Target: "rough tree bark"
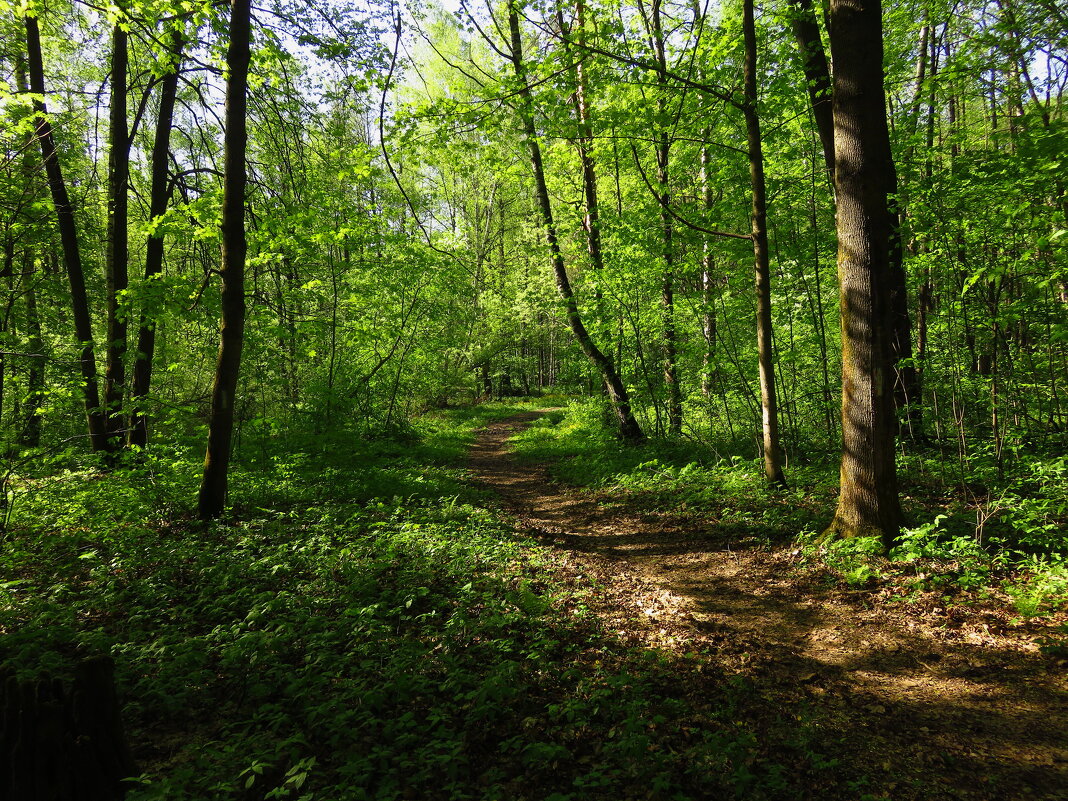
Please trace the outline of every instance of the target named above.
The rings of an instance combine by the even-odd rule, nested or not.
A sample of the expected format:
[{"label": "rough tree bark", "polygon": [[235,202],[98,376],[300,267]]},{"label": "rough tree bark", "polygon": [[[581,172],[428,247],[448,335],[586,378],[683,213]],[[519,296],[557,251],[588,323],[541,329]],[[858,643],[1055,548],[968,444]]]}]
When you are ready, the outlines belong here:
[{"label": "rough tree bark", "polygon": [[22,801],[122,801],[130,784],[124,780],[137,775],[137,768],[130,755],[121,721],[119,700],[115,690],[113,661],[108,657],[97,657],[77,664],[72,682],[55,679],[20,680],[9,669],[0,672],[0,798]]},{"label": "rough tree bark", "polygon": [[838,508],[824,537],[879,536],[886,547],[892,546],[901,524],[895,460],[894,359],[892,348],[892,295],[890,263],[891,216],[888,211],[888,196],[892,187],[891,156],[883,87],[881,6],[879,0],[832,0],[830,8],[830,38],[834,72],[835,169],[837,202],[838,261],[843,359],[842,414],[843,447]]},{"label": "rough tree bark", "polygon": [[[891,344],[893,349],[895,377],[894,384],[896,407],[900,409],[917,409],[919,400],[918,378],[912,357],[911,322],[908,307],[908,295],[898,217],[904,211],[897,206],[898,179],[893,160],[887,160],[889,234],[889,287],[891,295],[892,321]],[[835,187],[835,135],[836,125],[833,119],[831,96],[838,84],[836,75],[832,85],[826,53],[823,48],[818,25],[810,0],[790,0],[794,12],[793,29],[801,54],[813,113],[825,158],[827,171]],[[911,428],[918,431],[918,420],[914,420]]]},{"label": "rough tree bark", "polygon": [[508,4],[508,18],[510,42],[510,58],[519,87],[520,111],[531,159],[539,205],[550,251],[557,289],[563,301],[569,326],[584,353],[599,370],[608,389],[621,435],[626,440],[641,440],[644,435],[631,410],[628,393],[611,361],[594,343],[582,320],[561,253],[554,223],[550,198],[545,180],[543,163],[533,115],[533,102],[523,61],[522,40],[517,9],[514,0]]},{"label": "rough tree bark", "polygon": [[224,191],[221,226],[222,234],[220,277],[222,282],[220,344],[213,386],[208,439],[198,503],[199,516],[204,521],[222,514],[226,498],[228,470],[231,455],[236,393],[243,342],[245,316],[244,275],[247,246],[244,224],[246,175],[245,158],[247,140],[246,97],[250,50],[251,26],[250,0],[232,0],[227,57],[226,126],[224,137]]}]

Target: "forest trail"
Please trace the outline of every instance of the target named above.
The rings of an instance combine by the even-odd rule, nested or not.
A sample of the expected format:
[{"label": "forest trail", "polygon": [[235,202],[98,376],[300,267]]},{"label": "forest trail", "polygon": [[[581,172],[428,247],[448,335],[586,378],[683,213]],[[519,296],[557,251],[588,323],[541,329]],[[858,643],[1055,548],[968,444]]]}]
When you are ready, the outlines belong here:
[{"label": "forest trail", "polygon": [[1068,671],[1065,664],[1038,652],[1033,640],[1010,627],[1008,615],[992,611],[962,615],[936,607],[892,605],[873,591],[848,591],[795,568],[800,555],[789,547],[770,547],[754,538],[738,540],[712,526],[681,525],[669,517],[630,514],[616,503],[556,483],[542,466],[512,459],[506,441],[545,412],[532,410],[492,424],[481,432],[471,452],[471,468],[478,480],[499,494],[503,506],[528,531],[558,549],[563,570],[606,587],[613,602],[598,610],[612,632],[636,645],[714,653],[726,674],[746,676],[774,708],[802,712],[833,740],[849,738],[853,758],[876,780],[872,789],[896,799],[1068,799]]}]

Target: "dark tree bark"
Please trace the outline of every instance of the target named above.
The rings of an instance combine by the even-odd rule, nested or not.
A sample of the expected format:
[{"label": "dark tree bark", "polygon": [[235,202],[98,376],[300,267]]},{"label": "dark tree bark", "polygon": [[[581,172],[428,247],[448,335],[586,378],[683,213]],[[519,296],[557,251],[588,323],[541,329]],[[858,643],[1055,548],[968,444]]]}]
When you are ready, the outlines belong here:
[{"label": "dark tree bark", "polygon": [[824,536],[833,537],[879,536],[886,547],[893,545],[902,521],[895,466],[895,415],[893,399],[892,298],[890,259],[891,216],[887,204],[893,181],[883,84],[881,7],[878,0],[832,0],[830,10],[830,38],[834,72],[834,120],[835,124],[838,255],[843,363],[842,414],[843,448],[840,475],[840,497],[835,516]]},{"label": "dark tree bark", "polygon": [[27,391],[25,405],[25,416],[18,443],[25,447],[37,447],[40,443],[42,427],[42,417],[40,410],[45,398],[45,366],[44,343],[34,280],[34,260],[32,251],[27,250],[24,254],[23,270],[26,282],[25,295],[27,342],[29,353],[27,377]]},{"label": "dark tree bark", "polygon": [[[79,243],[73,208],[62,173],[52,128],[43,99],[34,101],[35,118],[34,123],[56,215],[66,272],[70,286],[75,333],[81,346],[79,361],[82,375],[82,386],[91,446],[96,451],[105,450],[107,442],[106,418],[100,402],[91,318],[85,284]],[[45,93],[44,76],[38,19],[28,14],[25,18],[27,46],[27,63],[30,91],[44,98]]]},{"label": "dark tree bark", "polygon": [[109,657],[100,657],[79,663],[71,682],[47,678],[21,682],[9,671],[0,672],[0,797],[20,801],[121,801],[129,784],[123,781],[136,775],[137,769],[128,749],[120,717],[120,707],[114,684],[114,664]]},{"label": "dark tree bark", "polygon": [[510,39],[510,58],[519,85],[520,111],[528,144],[542,219],[550,251],[557,289],[564,303],[568,324],[581,349],[600,372],[607,387],[622,438],[629,440],[641,440],[644,435],[632,412],[628,394],[611,361],[596,345],[585,327],[573,292],[560,249],[552,212],[551,202],[545,180],[544,168],[533,115],[533,103],[523,60],[522,42],[518,13],[514,0],[508,4],[508,19]]},{"label": "dark tree bark", "polygon": [[107,242],[105,269],[107,292],[107,350],[104,389],[107,435],[106,449],[110,452],[120,450],[123,425],[122,408],[125,380],[125,361],[127,330],[126,313],[121,295],[128,289],[128,224],[129,142],[127,115],[128,36],[119,23],[112,30],[112,57],[110,83]]},{"label": "dark tree bark", "polygon": [[767,227],[766,188],[759,117],[757,109],[757,94],[756,79],[757,57],[753,0],[743,0],[743,33],[745,53],[743,82],[745,99],[743,110],[746,125],[752,194],[751,226],[754,256],[757,309],[757,329],[759,376],[762,412],[762,434],[765,474],[769,482],[776,486],[785,487],[786,481],[783,473],[778,422],[778,409],[773,360],[773,337],[771,307],[771,276]]},{"label": "dark tree bark", "polygon": [[[167,166],[183,43],[180,34],[176,32],[172,34],[173,69],[161,81],[159,112],[151,157],[150,218],[155,221],[166,212],[169,199],[168,172]],[[148,421],[143,405],[150,389],[155,349],[156,331],[155,321],[142,312],[140,320],[136,358],[133,367],[131,398],[134,409],[129,438],[130,445],[145,447],[148,441]],[[150,282],[162,272],[164,252],[164,232],[156,229],[147,240],[145,262],[145,282]]]},{"label": "dark tree bark", "polygon": [[227,58],[226,127],[224,138],[224,192],[221,223],[222,235],[220,277],[222,283],[220,345],[213,386],[207,448],[198,502],[199,517],[205,521],[222,514],[226,498],[228,470],[231,454],[236,392],[242,350],[245,319],[244,275],[247,246],[244,223],[246,174],[245,159],[247,141],[246,96],[250,51],[251,23],[250,0],[232,0]]},{"label": "dark tree bark", "polygon": [[806,83],[814,119],[823,150],[826,167],[833,187],[835,155],[831,79],[826,55],[821,39],[819,26],[810,0],[789,0],[793,14],[791,26],[801,54]]}]

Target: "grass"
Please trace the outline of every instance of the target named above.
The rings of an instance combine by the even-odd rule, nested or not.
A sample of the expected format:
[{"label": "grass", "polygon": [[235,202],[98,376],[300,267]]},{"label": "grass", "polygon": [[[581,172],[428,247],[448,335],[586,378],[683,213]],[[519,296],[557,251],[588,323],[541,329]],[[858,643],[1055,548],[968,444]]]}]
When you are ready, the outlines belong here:
[{"label": "grass", "polygon": [[[923,451],[901,460],[900,471],[904,507],[914,525],[903,531],[898,547],[885,556],[877,542],[866,540],[813,544],[832,514],[838,485],[837,465],[819,462],[789,470],[790,490],[772,490],[763,479],[761,462],[722,458],[715,449],[693,440],[651,440],[640,445],[624,445],[612,435],[599,399],[573,402],[566,410],[545,416],[513,440],[521,457],[550,462],[553,474],[562,481],[598,492],[603,502],[641,512],[684,516],[722,532],[778,544],[794,543],[804,548],[811,564],[830,571],[842,582],[857,588],[883,582],[895,585],[904,598],[935,591],[952,601],[970,602],[996,594],[1007,599],[1022,617],[1053,614],[1068,605],[1068,459],[1032,454],[1022,456],[997,484],[995,468],[978,453],[962,486],[932,482],[932,475],[942,473]],[[977,499],[972,487],[994,487]]]},{"label": "grass", "polygon": [[[198,471],[198,448],[157,448],[107,476],[69,454],[35,474],[17,477],[0,566],[0,663],[23,678],[68,676],[78,660],[102,653],[114,657],[128,734],[141,770],[128,796],[131,801],[202,799],[386,799],[795,798],[800,787],[827,782],[834,762],[815,751],[794,719],[766,709],[745,685],[727,683],[706,655],[675,656],[627,646],[590,611],[601,589],[560,570],[551,551],[517,535],[465,480],[464,457],[475,428],[518,407],[489,405],[427,417],[390,439],[367,441],[339,431],[329,437],[246,440],[232,474],[233,513],[226,521],[204,526],[191,519]],[[761,741],[754,718],[790,734],[773,745]]]}]

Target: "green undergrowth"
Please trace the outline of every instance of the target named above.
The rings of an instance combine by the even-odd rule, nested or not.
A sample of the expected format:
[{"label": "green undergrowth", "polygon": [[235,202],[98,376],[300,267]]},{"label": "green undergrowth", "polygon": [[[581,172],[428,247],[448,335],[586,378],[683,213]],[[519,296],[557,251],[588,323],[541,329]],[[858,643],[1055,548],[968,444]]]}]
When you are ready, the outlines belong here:
[{"label": "green undergrowth", "polygon": [[[133,784],[130,801],[288,798],[306,801],[388,799],[796,798],[802,787],[828,786],[835,764],[815,750],[811,733],[791,716],[767,710],[745,685],[724,681],[710,656],[660,653],[627,645],[590,610],[602,590],[557,568],[550,550],[518,537],[464,480],[463,461],[474,428],[519,407],[487,406],[424,418],[399,438],[367,442],[339,432],[330,437],[242,443],[232,479],[234,512],[226,521],[203,527],[190,518],[197,477],[195,450],[153,448],[137,461],[106,474],[71,461],[13,483],[15,490],[0,563],[0,662],[24,678],[65,676],[82,657],[112,655],[129,738],[143,773]],[[773,746],[756,735],[763,729],[786,732]]]},{"label": "green undergrowth", "polygon": [[762,462],[738,458],[723,458],[707,445],[690,440],[650,439],[638,445],[621,442],[605,422],[600,400],[573,401],[567,409],[545,415],[511,440],[513,449],[519,458],[549,462],[549,471],[562,482],[599,491],[603,504],[617,504],[648,512],[687,516],[716,529],[716,535],[735,540],[746,539],[763,542],[790,540],[798,530],[811,525],[822,511],[831,490],[825,481],[820,485],[821,472],[811,466],[790,471],[794,481],[806,489],[781,492],[771,489],[762,478]]},{"label": "green undergrowth", "polygon": [[725,457],[707,445],[693,440],[650,440],[639,445],[619,442],[606,422],[600,399],[575,401],[566,409],[543,417],[513,439],[514,451],[522,458],[549,462],[551,473],[561,481],[595,490],[604,504],[625,507],[632,511],[680,516],[712,538],[731,543],[771,544],[796,542],[810,561],[855,588],[891,584],[905,601],[938,593],[945,604],[987,601],[1011,604],[1012,613],[1025,617],[1055,613],[1068,605],[1068,457],[1022,454],[1010,466],[997,470],[990,455],[975,453],[965,472],[948,482],[944,466],[934,454],[921,451],[902,458],[899,470],[908,525],[892,553],[882,554],[880,542],[872,538],[823,543],[819,537],[833,513],[837,489],[837,465],[815,463],[788,469],[789,490],[776,490],[766,486],[760,461]]}]

